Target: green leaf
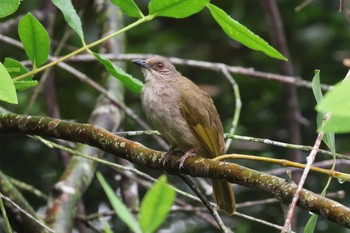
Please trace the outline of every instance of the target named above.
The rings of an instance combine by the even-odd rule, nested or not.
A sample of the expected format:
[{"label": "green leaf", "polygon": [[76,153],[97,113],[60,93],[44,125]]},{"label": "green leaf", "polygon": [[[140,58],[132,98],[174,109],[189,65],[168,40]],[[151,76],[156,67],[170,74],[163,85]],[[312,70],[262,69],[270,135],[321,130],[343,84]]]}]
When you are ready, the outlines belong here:
[{"label": "green leaf", "polygon": [[65,19],[65,20],[70,27],[76,32],[82,41],[84,41],[84,34],[83,32],[81,20],[73,6],[71,0],[51,0],[54,5],[61,10]]},{"label": "green leaf", "polygon": [[175,199],[175,191],[168,186],[167,185],[166,176],[162,175],[158,180],[149,190],[145,195],[142,201],[140,209],[140,222],[143,233],[150,233],[155,232],[158,228],[165,220]]},{"label": "green leaf", "polygon": [[324,112],[331,112],[332,116],[336,116],[349,117],[350,115],[350,78],[348,78],[343,81],[335,85],[333,89],[326,93],[324,98],[316,107],[317,111]]},{"label": "green leaf", "polygon": [[[20,62],[14,59],[7,57],[4,61],[4,65],[7,69],[10,74],[11,77],[14,78],[21,75],[28,73],[28,71],[26,67]],[[27,81],[32,80],[33,76],[32,75],[27,77],[21,80],[25,80]]]},{"label": "green leaf", "polygon": [[18,103],[16,90],[13,82],[10,75],[7,71],[3,64],[0,61],[0,100],[11,103],[16,104]]},{"label": "green leaf", "polygon": [[104,218],[99,219],[101,220],[103,225],[103,229],[104,233],[113,233],[112,229],[111,228],[108,223],[108,222],[105,221]]},{"label": "green leaf", "polygon": [[6,231],[6,232],[11,233],[13,232],[11,226],[9,219],[7,215],[5,207],[3,201],[3,197],[1,193],[0,198],[0,210],[3,217],[2,218],[2,227],[0,227]]},{"label": "green leaf", "polygon": [[323,95],[321,90],[320,81],[320,70],[315,70],[314,72],[314,76],[312,80],[312,88],[314,96],[318,104],[323,99]]},{"label": "green leaf", "polygon": [[326,123],[320,130],[321,130],[324,132],[343,133],[349,133],[350,131],[350,117],[346,117],[333,115],[331,117]]},{"label": "green leaf", "polygon": [[[5,58],[4,65],[12,78],[28,73],[28,71],[25,66],[24,66],[18,61],[11,58]],[[37,85],[39,83],[35,80],[32,80],[33,76],[29,76],[22,79],[19,81],[13,80],[16,90],[24,90]]]},{"label": "green leaf", "polygon": [[45,63],[48,57],[49,52],[50,48],[50,40],[47,32],[43,26],[32,14],[28,13],[21,19],[18,26],[18,30],[19,36],[23,44],[26,53],[29,58],[32,62],[34,67],[38,67]]},{"label": "green leaf", "polygon": [[155,16],[153,17],[165,16],[163,17],[182,18],[188,17],[190,16],[201,11],[209,1],[210,0],[151,0],[148,7],[149,9],[149,14]]},{"label": "green leaf", "polygon": [[14,81],[14,83],[16,90],[25,90],[27,89],[38,85],[38,81],[34,80],[30,81]]},{"label": "green leaf", "polygon": [[116,5],[121,8],[122,11],[130,17],[140,18],[144,17],[144,16],[141,11],[138,7],[133,0],[112,0],[112,2]]},{"label": "green leaf", "polygon": [[[321,102],[323,99],[323,95],[321,90],[320,79],[320,72],[319,70],[315,70],[315,74],[312,81],[312,89],[317,103]],[[333,132],[325,132],[323,139],[324,143],[327,145],[331,152],[335,153],[335,137]],[[317,117],[317,126],[318,128],[322,127],[323,117],[324,119],[325,114],[321,112],[318,112]]]},{"label": "green leaf", "polygon": [[14,13],[18,8],[20,4],[20,0],[1,0],[0,3],[0,18],[3,18]]},{"label": "green leaf", "polygon": [[109,73],[118,79],[124,84],[127,89],[131,91],[136,93],[140,93],[143,85],[143,83],[139,80],[133,77],[129,74],[124,71],[119,67],[112,63],[111,61],[97,53],[94,53],[94,56],[102,63]]},{"label": "green leaf", "polygon": [[99,171],[96,175],[108,198],[114,210],[120,218],[133,232],[138,233],[142,233],[141,229],[139,224],[133,216],[130,211],[116,195],[112,189],[108,184]]},{"label": "green leaf", "polygon": [[312,233],[314,232],[318,217],[318,215],[314,214],[312,214],[312,215],[308,221],[304,229],[304,233]]},{"label": "green leaf", "polygon": [[247,47],[254,50],[260,51],[271,57],[276,58],[282,60],[288,60],[284,56],[275,49],[268,44],[265,40],[256,35],[243,25],[233,19],[221,9],[214,5],[209,3],[207,6],[211,14],[216,21],[227,35],[233,39],[241,43]]}]

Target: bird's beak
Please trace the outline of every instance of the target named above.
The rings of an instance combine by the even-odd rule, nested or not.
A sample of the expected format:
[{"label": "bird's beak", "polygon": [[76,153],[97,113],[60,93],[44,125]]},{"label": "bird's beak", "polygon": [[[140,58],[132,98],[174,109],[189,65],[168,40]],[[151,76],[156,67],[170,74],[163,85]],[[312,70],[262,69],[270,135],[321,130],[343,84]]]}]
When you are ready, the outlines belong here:
[{"label": "bird's beak", "polygon": [[152,67],[145,61],[147,60],[139,59],[134,59],[130,62],[132,62],[146,69],[150,69]]}]

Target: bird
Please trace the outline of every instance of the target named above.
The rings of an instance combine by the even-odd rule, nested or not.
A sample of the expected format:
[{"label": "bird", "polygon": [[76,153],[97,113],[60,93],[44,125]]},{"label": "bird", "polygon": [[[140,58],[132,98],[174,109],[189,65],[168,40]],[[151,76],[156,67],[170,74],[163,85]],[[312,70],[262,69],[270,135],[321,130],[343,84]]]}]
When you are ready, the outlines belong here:
[{"label": "bird", "polygon": [[[194,83],[189,79],[182,75],[168,59],[162,56],[155,55],[145,59],[133,59],[132,62],[140,66],[142,70],[145,80],[141,93],[141,102],[143,110],[148,119],[173,148],[175,148],[185,153],[181,160],[180,168],[186,156],[193,153],[208,158],[214,158],[226,153],[223,127],[218,113],[211,97]],[[214,200],[218,208],[230,215],[234,214],[236,208],[235,199],[232,187],[226,180],[212,179],[212,183]]]}]

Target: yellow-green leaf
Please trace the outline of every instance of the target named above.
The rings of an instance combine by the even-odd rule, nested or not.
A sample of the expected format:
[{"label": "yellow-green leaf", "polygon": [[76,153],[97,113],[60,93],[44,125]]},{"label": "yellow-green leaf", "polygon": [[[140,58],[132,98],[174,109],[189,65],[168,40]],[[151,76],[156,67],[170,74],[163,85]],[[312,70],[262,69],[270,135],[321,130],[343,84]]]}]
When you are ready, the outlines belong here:
[{"label": "yellow-green leaf", "polygon": [[0,100],[10,103],[16,104],[18,103],[16,90],[13,82],[10,75],[7,71],[3,64],[0,61]]}]

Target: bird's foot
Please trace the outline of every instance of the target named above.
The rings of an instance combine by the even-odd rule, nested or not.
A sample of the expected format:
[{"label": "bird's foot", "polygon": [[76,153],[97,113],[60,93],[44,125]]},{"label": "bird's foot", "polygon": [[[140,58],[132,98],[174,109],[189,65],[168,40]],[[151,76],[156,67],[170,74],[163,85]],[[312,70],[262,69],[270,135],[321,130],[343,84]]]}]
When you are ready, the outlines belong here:
[{"label": "bird's foot", "polygon": [[179,169],[182,169],[183,167],[183,165],[185,161],[189,156],[193,156],[193,153],[196,151],[194,150],[196,149],[192,148],[189,150],[182,156],[181,157],[178,161],[179,161]]},{"label": "bird's foot", "polygon": [[165,154],[164,152],[163,162],[163,166],[165,166],[165,165],[168,161],[171,155],[179,153],[181,151],[176,150],[176,147],[178,146],[172,146]]}]

